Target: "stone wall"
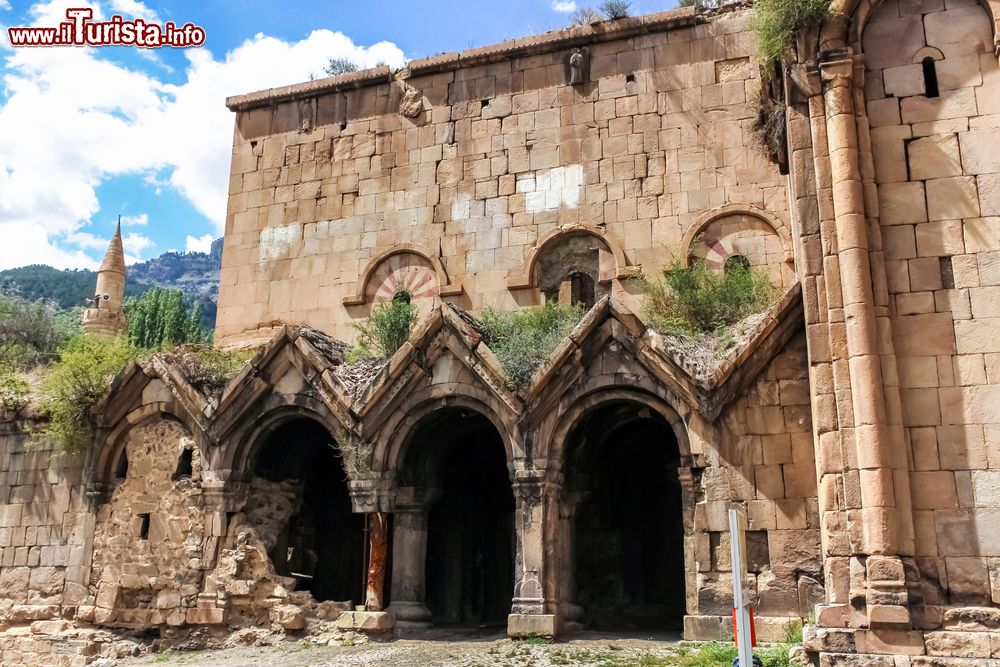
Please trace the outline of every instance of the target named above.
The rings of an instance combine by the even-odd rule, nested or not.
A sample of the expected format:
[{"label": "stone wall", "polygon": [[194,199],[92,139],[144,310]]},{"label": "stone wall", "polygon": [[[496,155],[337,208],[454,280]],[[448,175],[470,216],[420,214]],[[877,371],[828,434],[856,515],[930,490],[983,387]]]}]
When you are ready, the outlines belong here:
[{"label": "stone wall", "polygon": [[[866,69],[865,87],[885,258],[885,269],[891,301],[903,421],[912,450],[911,480],[916,552],[925,602],[934,605],[991,605],[1000,602],[1000,547],[994,527],[1000,519],[1000,460],[993,448],[1000,434],[1000,341],[995,332],[1000,322],[1000,221],[1000,166],[996,128],[1000,115],[1000,68],[993,50],[991,19],[982,5],[954,0],[929,4],[902,0],[875,9],[862,38]],[[927,60],[936,73],[937,97],[926,87]]]},{"label": "stone wall", "polygon": [[[758,87],[745,11],[697,24],[690,9],[619,22],[611,31],[581,27],[476,50],[412,61],[405,72],[393,76],[385,69],[229,99],[237,115],[216,335],[223,340],[278,320],[311,325],[348,341],[356,334],[349,323],[368,314],[366,304],[403,286],[423,297],[442,296],[473,312],[486,304],[507,309],[539,300],[532,261],[559,230],[585,231],[602,256],[601,280],[608,282],[640,270],[655,272],[672,254],[686,255],[687,233],[711,223],[712,213],[728,204],[730,220],[740,221],[739,211],[767,210],[763,231],[774,240],[746,239],[744,252],[780,280],[792,278],[784,179],[754,146],[747,126],[755,111],[746,103]],[[576,47],[587,53],[586,82],[570,86],[568,59]],[[409,255],[386,270],[379,266],[388,251]],[[726,256],[741,249],[715,244]]]},{"label": "stone wall", "polygon": [[57,456],[49,444],[27,433],[36,424],[22,421],[0,421],[0,529],[0,618],[7,623],[23,623],[38,619],[58,618],[84,601],[87,595],[88,537],[93,528],[92,516],[87,512],[84,489],[81,483],[81,463],[77,458]]},{"label": "stone wall", "polygon": [[765,640],[780,640],[788,623],[809,617],[815,604],[823,600],[823,573],[814,458],[804,335],[793,338],[749,388],[724,411],[716,428],[700,435],[696,420],[691,435],[703,440],[706,467],[701,478],[702,499],[695,508],[693,555],[698,567],[689,596],[689,613],[704,617],[688,616],[685,633],[690,637],[727,639],[731,632],[732,583],[727,511],[733,501],[745,504],[749,521],[747,539],[749,570],[748,584],[757,618],[758,636]]}]

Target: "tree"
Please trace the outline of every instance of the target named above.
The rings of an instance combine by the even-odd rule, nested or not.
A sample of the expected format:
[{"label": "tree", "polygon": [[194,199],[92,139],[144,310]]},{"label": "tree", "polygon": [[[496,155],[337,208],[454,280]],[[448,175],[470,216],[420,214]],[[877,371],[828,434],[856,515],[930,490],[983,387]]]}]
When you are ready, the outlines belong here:
[{"label": "tree", "polygon": [[578,9],[570,15],[570,26],[582,26],[601,21],[602,17],[598,11],[590,7],[583,7]]},{"label": "tree", "polygon": [[66,340],[72,332],[73,324],[65,317],[61,317],[55,307],[42,301],[34,302],[11,296],[1,296],[0,301],[0,365],[21,367],[25,369],[35,366],[49,358],[54,358],[57,350]]},{"label": "tree", "polygon": [[125,312],[128,319],[127,339],[130,344],[137,347],[150,349],[204,341],[208,337],[200,324],[200,304],[190,308],[184,302],[183,294],[180,290],[155,287],[138,297],[127,299],[125,305]]},{"label": "tree", "polygon": [[599,11],[609,20],[616,20],[630,17],[630,11],[631,3],[626,0],[605,0],[599,7]]},{"label": "tree", "polygon": [[337,76],[343,74],[359,71],[361,66],[347,58],[328,58],[328,64],[322,69],[327,76]]}]

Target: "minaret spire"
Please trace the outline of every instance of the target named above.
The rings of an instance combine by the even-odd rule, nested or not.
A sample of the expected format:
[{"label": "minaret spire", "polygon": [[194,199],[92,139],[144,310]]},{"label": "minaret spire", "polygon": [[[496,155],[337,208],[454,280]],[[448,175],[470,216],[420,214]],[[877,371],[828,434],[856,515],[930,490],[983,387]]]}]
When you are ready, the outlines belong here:
[{"label": "minaret spire", "polygon": [[122,309],[126,276],[126,268],[121,233],[121,216],[119,215],[116,230],[111,240],[98,272],[95,294],[89,307],[84,312],[82,318],[82,328],[85,333],[112,336],[119,334],[125,329],[126,321]]}]

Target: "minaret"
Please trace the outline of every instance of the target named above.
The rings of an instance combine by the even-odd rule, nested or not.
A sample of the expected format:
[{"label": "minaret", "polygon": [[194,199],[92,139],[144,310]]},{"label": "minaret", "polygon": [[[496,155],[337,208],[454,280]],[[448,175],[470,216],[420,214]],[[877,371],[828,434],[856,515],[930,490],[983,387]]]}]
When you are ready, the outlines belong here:
[{"label": "minaret", "polygon": [[126,269],[121,234],[120,216],[116,230],[97,274],[96,292],[88,308],[82,314],[82,330],[87,334],[114,336],[125,330],[126,322],[122,309],[126,276]]}]

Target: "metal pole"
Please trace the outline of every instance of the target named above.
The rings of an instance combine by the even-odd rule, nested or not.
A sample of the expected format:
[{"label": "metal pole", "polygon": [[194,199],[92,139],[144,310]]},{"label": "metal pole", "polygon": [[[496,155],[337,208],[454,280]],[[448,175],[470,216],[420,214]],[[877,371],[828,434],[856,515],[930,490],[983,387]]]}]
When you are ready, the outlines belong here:
[{"label": "metal pole", "polygon": [[734,606],[735,628],[739,667],[753,667],[752,641],[750,624],[749,603],[746,594],[744,583],[746,578],[745,517],[742,513],[735,509],[730,509],[728,513],[731,549]]}]

